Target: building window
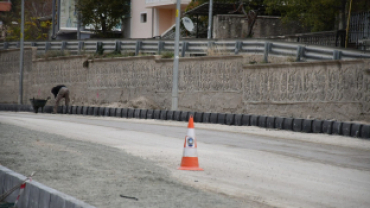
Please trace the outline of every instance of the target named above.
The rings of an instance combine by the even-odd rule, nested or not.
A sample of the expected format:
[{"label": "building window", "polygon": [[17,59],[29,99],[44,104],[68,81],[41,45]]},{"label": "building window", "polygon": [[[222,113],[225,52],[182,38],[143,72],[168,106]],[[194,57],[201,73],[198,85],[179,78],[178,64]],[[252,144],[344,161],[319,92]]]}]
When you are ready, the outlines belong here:
[{"label": "building window", "polygon": [[147,13],[141,13],[141,23],[146,23],[147,21]]}]

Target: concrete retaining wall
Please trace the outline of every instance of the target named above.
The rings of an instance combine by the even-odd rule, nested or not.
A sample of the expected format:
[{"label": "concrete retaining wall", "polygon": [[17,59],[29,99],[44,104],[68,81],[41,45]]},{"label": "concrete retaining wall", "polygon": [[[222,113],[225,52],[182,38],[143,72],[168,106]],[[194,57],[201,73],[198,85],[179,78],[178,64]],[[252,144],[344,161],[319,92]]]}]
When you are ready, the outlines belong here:
[{"label": "concrete retaining wall", "polygon": [[354,120],[363,120],[370,121],[370,75],[364,71],[370,69],[370,61],[359,60],[357,61],[335,61],[316,63],[302,63],[274,64],[250,66],[244,66],[244,78],[243,101],[246,112],[252,112],[253,114],[270,115],[299,118],[336,119],[349,121]]},{"label": "concrete retaining wall", "polygon": [[[244,64],[253,59],[240,56],[218,56],[209,57],[181,58],[179,66],[179,109],[185,111],[213,112],[222,113],[240,113],[300,118],[331,119],[347,121],[356,120],[370,121],[370,76],[364,72],[370,68],[370,60],[340,61],[328,61],[304,63],[266,64]],[[25,61],[24,84],[24,102],[28,103],[30,98],[45,98],[50,95],[50,89],[54,86],[62,83],[68,86],[71,92],[71,105],[82,106],[117,106],[117,104],[126,104],[131,100],[142,96],[153,101],[163,109],[171,109],[171,99],[173,59],[161,59],[154,56],[100,59],[90,60],[88,69],[83,67],[83,62],[87,59],[81,56],[43,59],[32,58],[32,51],[28,50]],[[17,103],[18,99],[19,73],[17,68],[19,50],[9,50],[0,52],[0,103]],[[47,105],[53,105],[54,98]]]},{"label": "concrete retaining wall", "polygon": [[[94,207],[58,191],[48,187],[33,180],[32,182],[27,181],[25,189],[19,200],[18,204],[18,208],[35,208],[33,207],[42,208],[94,208]],[[26,177],[11,170],[5,167],[0,165],[0,195],[17,185],[21,182],[26,179]],[[16,199],[19,193],[19,189],[16,190],[4,200],[7,202],[15,202]]]}]

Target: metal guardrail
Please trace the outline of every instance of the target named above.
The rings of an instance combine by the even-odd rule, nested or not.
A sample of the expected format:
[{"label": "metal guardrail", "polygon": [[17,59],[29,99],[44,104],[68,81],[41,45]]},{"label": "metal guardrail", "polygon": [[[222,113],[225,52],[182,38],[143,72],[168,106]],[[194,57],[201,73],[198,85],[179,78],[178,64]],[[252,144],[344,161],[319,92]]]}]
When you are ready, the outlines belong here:
[{"label": "metal guardrail", "polygon": [[[222,54],[259,54],[264,56],[263,62],[268,62],[268,56],[281,56],[292,57],[297,61],[341,60],[356,59],[370,58],[370,54],[363,51],[356,51],[325,47],[293,43],[273,42],[266,40],[182,40],[180,43],[179,51],[182,57],[192,55],[206,55],[211,50],[222,52]],[[58,50],[60,51],[67,50],[72,54],[91,53],[95,53],[99,50],[103,49],[105,53],[117,51],[123,53],[134,53],[138,55],[142,53],[147,54],[161,54],[162,52],[174,50],[174,40],[105,40],[101,41],[91,40],[83,41],[64,41],[42,42],[24,42],[25,46],[36,47],[39,55],[51,50]],[[19,42],[4,42],[0,44],[0,49],[14,49],[19,48]]]},{"label": "metal guardrail", "polygon": [[329,47],[336,47],[340,46],[344,48],[345,42],[344,44],[345,38],[345,30],[342,30],[338,31],[327,31],[319,32],[303,33],[287,35],[279,36],[265,37],[265,39],[269,39],[271,41],[281,41],[300,44],[311,45],[315,45]]}]

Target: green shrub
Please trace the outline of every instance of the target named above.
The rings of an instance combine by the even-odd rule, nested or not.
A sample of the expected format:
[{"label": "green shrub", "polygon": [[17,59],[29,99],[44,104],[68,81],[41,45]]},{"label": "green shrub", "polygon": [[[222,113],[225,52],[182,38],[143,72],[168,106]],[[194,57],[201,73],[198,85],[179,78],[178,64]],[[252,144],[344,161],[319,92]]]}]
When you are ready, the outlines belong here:
[{"label": "green shrub", "polygon": [[163,52],[161,55],[162,58],[174,58],[174,53],[169,51],[165,51],[167,52]]},{"label": "green shrub", "polygon": [[61,57],[70,56],[70,52],[67,50],[61,51],[63,50],[50,50],[48,51],[44,54],[36,56],[39,58],[46,58],[57,57]]}]

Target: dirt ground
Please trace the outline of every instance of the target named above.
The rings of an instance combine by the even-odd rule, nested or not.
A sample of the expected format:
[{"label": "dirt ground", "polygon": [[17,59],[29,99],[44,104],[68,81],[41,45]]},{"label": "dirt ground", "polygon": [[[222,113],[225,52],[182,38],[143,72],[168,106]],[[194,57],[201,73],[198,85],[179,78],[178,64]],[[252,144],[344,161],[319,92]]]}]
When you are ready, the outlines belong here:
[{"label": "dirt ground", "polygon": [[[0,123],[0,164],[26,176],[33,171],[37,171],[33,179],[55,189],[77,198],[96,207],[195,207],[270,207],[258,202],[234,198],[220,194],[197,189],[179,182],[170,176],[170,171],[155,165],[146,160],[127,153],[123,150],[87,142],[74,140],[58,135],[40,132],[8,124]],[[136,197],[139,201],[120,197],[120,195]]]},{"label": "dirt ground", "polygon": [[155,102],[154,101],[143,96],[139,96],[139,97],[132,99],[128,101],[119,102],[115,102],[103,105],[98,105],[100,106],[114,108],[131,108],[150,109],[161,109],[161,107]]},{"label": "dirt ground", "polygon": [[[182,154],[184,139],[187,127],[187,122],[164,121],[160,120],[126,119],[111,117],[96,117],[77,115],[62,115],[1,112],[0,117],[0,155],[1,161],[8,161],[15,171],[26,175],[35,170],[41,172],[34,178],[47,185],[99,207],[268,207],[344,207],[370,207],[369,193],[370,189],[370,140],[322,134],[308,134],[246,126],[232,126],[195,123],[200,167],[205,171],[178,171]],[[139,198],[139,202],[119,197],[120,194]]]}]

